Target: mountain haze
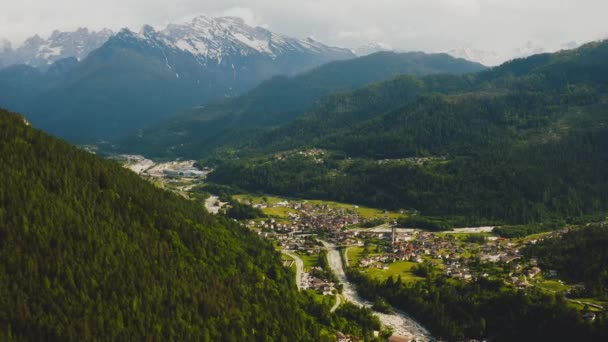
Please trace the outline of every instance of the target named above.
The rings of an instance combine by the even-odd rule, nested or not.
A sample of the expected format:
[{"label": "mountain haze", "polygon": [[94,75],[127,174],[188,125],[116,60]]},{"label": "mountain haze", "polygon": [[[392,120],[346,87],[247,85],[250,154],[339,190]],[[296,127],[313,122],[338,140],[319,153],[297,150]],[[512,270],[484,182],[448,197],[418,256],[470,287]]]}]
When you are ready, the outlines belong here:
[{"label": "mountain haze", "polygon": [[[290,122],[321,98],[335,92],[344,91],[403,74],[420,75],[443,73],[463,74],[483,70],[482,65],[451,57],[445,54],[427,54],[419,52],[403,53],[382,52],[351,60],[333,62],[319,67],[309,72],[292,77],[279,76],[267,81],[242,96],[213,104],[184,113],[143,132],[138,136],[123,142],[123,149],[159,156],[199,157],[209,152],[211,148],[228,142],[254,129],[265,129]],[[252,135],[246,136],[255,139]]]},{"label": "mountain haze", "polygon": [[280,74],[294,74],[333,60],[354,58],[349,50],[329,47],[310,39],[294,39],[259,28],[253,28],[236,18],[209,18],[201,16],[186,24],[173,24],[160,31],[145,25],[138,34],[124,28],[84,59],[51,75],[47,71],[21,66],[13,66],[0,70],[0,89],[10,89],[10,93],[0,93],[0,105],[27,113],[34,125],[61,137],[80,142],[120,137],[183,110],[218,99],[237,95],[252,88],[264,80]]},{"label": "mountain haze", "polygon": [[[606,194],[608,189],[607,111],[608,70],[604,61],[608,58],[608,41],[588,44],[576,50],[534,56],[513,61],[477,74],[456,75],[405,76],[350,92],[327,97],[294,121],[259,135],[254,139],[236,139],[218,149],[215,155],[226,160],[236,151],[237,159],[227,162],[211,175],[211,180],[254,191],[350,201],[383,207],[414,208],[430,215],[459,216],[467,225],[488,222],[528,223],[556,219],[576,220],[584,215],[599,215],[608,211]],[[292,151],[319,148],[328,152],[320,165]]]},{"label": "mountain haze", "polygon": [[3,43],[0,39],[0,69],[6,67],[14,65],[23,64],[42,69],[46,69],[53,63],[66,58],[74,58],[81,60],[87,57],[89,53],[103,45],[114,33],[108,29],[104,29],[97,32],[88,30],[87,28],[81,28],[72,32],[63,32],[56,30],[46,39],[36,35],[27,39],[20,47],[13,48],[10,42],[6,41]]}]

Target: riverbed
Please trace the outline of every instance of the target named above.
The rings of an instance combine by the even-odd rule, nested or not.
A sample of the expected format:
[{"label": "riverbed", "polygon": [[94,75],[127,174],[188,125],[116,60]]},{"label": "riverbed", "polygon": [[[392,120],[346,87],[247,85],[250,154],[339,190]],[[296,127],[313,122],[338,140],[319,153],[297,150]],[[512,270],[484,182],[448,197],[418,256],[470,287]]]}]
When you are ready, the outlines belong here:
[{"label": "riverbed", "polygon": [[[433,339],[428,330],[421,325],[404,312],[395,309],[393,314],[386,314],[374,311],[374,313],[380,320],[382,324],[393,329],[394,334],[405,336],[418,341],[432,341]],[[354,285],[347,280],[346,275],[344,271],[340,254],[336,246],[325,241],[321,241],[328,251],[328,261],[332,270],[343,285],[343,295],[346,300],[357,305],[371,308],[372,303],[361,298],[355,290]]]}]

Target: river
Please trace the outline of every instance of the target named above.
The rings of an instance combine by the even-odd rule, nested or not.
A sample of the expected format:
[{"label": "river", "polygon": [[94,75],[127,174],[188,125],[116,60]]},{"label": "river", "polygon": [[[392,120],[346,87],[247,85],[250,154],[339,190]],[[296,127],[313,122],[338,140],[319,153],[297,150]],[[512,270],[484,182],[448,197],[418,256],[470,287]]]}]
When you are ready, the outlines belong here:
[{"label": "river", "polygon": [[[374,311],[374,313],[380,320],[382,324],[393,329],[394,334],[405,336],[418,341],[432,341],[433,339],[429,332],[417,322],[404,312],[395,309],[393,314],[386,314]],[[346,300],[357,305],[367,307],[371,307],[372,303],[361,298],[355,290],[354,285],[347,280],[346,275],[344,271],[340,254],[336,246],[325,241],[321,241],[328,251],[328,261],[332,270],[343,285],[343,294]]]}]

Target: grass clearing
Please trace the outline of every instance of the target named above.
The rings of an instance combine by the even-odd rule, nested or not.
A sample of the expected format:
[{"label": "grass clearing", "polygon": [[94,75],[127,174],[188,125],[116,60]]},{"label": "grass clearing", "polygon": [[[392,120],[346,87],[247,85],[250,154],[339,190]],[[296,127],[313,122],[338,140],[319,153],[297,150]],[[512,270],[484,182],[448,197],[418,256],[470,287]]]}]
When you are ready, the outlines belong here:
[{"label": "grass clearing", "polygon": [[456,240],[460,241],[464,241],[470,238],[481,237],[481,236],[485,238],[496,236],[492,233],[488,232],[476,233],[444,233],[440,232],[435,234],[436,236],[440,237],[444,237],[453,236]]},{"label": "grass clearing", "polygon": [[401,276],[403,282],[409,282],[423,280],[424,278],[416,276],[412,271],[412,268],[417,264],[413,262],[405,261],[398,261],[388,265],[388,270],[381,269],[375,268],[361,269],[361,272],[365,274],[370,277],[380,280],[384,281],[390,277],[396,277]]},{"label": "grass clearing", "polygon": [[288,201],[290,200],[284,198],[273,196],[258,196],[246,194],[237,194],[239,195],[234,195],[233,198],[239,201],[244,202],[242,201],[247,201],[251,202],[252,205],[261,204],[275,205],[276,204],[284,201]]},{"label": "grass clearing", "polygon": [[350,204],[343,203],[331,201],[319,200],[307,200],[306,203],[317,205],[326,205],[331,208],[336,209],[346,209],[356,211],[362,218],[367,219],[384,219],[387,215],[389,219],[396,219],[404,215],[394,212],[386,212],[380,209],[372,208]]},{"label": "grass clearing", "polygon": [[273,207],[271,208],[265,208],[261,209],[263,213],[270,217],[274,217],[283,219],[287,219],[289,217],[289,213],[297,214],[298,212],[299,211],[290,208],[284,207]]},{"label": "grass clearing", "polygon": [[302,260],[304,264],[304,268],[307,273],[309,271],[311,267],[317,267],[319,264],[319,258],[317,254],[309,255],[305,253],[297,253],[298,255]]},{"label": "grass clearing", "polygon": [[[357,266],[359,262],[363,257],[365,248],[363,247],[349,247],[347,253],[348,260],[350,266]],[[377,245],[369,245],[368,250],[367,257],[371,257],[381,255],[382,253],[373,252],[377,249]]]},{"label": "grass clearing", "polygon": [[239,194],[232,197],[235,199],[242,202],[248,201],[253,205],[262,204],[275,205],[281,202],[304,202],[315,205],[326,205],[331,208],[336,209],[342,209],[355,210],[363,219],[383,219],[387,217],[392,220],[402,217],[403,215],[396,212],[385,212],[384,210],[351,204],[322,200],[309,200],[289,198],[268,195],[264,196],[245,194]]},{"label": "grass clearing", "polygon": [[[588,301],[581,299],[568,299],[567,304],[571,307],[579,311],[583,311],[583,310],[587,309],[592,312],[602,312],[602,310],[598,308],[593,306],[589,306],[582,303],[580,302],[588,302]],[[589,302],[590,303],[594,304],[595,303]]]},{"label": "grass clearing", "polygon": [[569,290],[571,287],[556,280],[543,280],[537,284],[537,286],[544,290],[546,290],[552,292],[563,292]]},{"label": "grass clearing", "polygon": [[323,304],[329,307],[331,307],[335,304],[336,300],[336,299],[335,295],[327,296],[320,294],[313,290],[306,290],[313,298],[314,301],[318,304]]},{"label": "grass clearing", "polygon": [[534,234],[521,238],[513,240],[518,243],[524,243],[542,238],[549,234],[553,233],[551,232],[543,232],[541,233]]}]

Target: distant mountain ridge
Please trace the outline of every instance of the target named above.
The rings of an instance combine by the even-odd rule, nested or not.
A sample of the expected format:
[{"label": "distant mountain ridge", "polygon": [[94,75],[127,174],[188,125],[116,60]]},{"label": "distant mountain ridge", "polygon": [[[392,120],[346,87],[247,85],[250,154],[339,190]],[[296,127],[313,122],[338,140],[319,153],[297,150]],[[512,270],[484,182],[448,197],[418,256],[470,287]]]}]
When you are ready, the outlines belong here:
[{"label": "distant mountain ridge", "polygon": [[463,46],[447,50],[446,53],[447,53],[455,57],[477,62],[487,66],[497,66],[512,59],[523,58],[538,54],[554,52],[561,50],[568,50],[578,48],[580,44],[572,41],[551,47],[541,46],[528,40],[523,46],[517,48],[504,50],[488,50],[480,49],[469,46]]},{"label": "distant mountain ridge", "polygon": [[0,70],[0,106],[29,114],[32,124],[49,132],[76,142],[86,142],[110,139],[126,135],[194,106],[203,105],[218,99],[235,96],[251,89],[263,81],[277,75],[291,75],[308,70],[331,61],[355,58],[350,50],[330,47],[310,39],[296,39],[247,25],[239,18],[208,18],[200,15],[190,23],[169,25],[162,31],[145,25],[139,33],[124,29],[112,36],[100,47],[90,52],[87,57],[79,61],[78,56],[57,61],[62,67],[37,68],[32,65],[16,65]]},{"label": "distant mountain ridge", "polygon": [[369,55],[374,53],[381,52],[397,52],[388,44],[380,42],[371,42],[367,43],[352,50],[356,55],[361,57]]},{"label": "distant mountain ridge", "polygon": [[[245,56],[259,54],[275,60],[282,58],[286,55],[296,52],[325,55],[335,55],[336,59],[355,57],[349,50],[340,48],[330,47],[310,38],[298,39],[275,33],[261,27],[253,27],[246,24],[240,17],[227,17],[211,18],[203,16],[198,16],[191,23],[183,24],[171,24],[158,33],[164,36],[179,49],[190,52],[203,62],[212,61],[220,63],[226,58],[235,54]],[[297,68],[287,73],[298,72]]]},{"label": "distant mountain ridge", "polygon": [[71,31],[63,32],[56,30],[46,39],[41,38],[38,34],[29,38],[19,47],[13,48],[11,43],[5,40],[0,42],[0,68],[18,64],[24,64],[38,68],[47,68],[55,62],[66,58],[73,57],[79,60],[86,58],[90,52],[98,48],[110,39],[114,32],[108,29],[103,29],[99,31],[93,31],[86,28],[80,28],[75,31]]},{"label": "distant mountain ridge", "polygon": [[[606,218],[608,187],[608,102],[605,94],[608,89],[608,41],[589,43],[575,50],[546,53],[511,61],[475,74],[457,75],[402,76],[356,90],[326,97],[293,121],[258,134],[254,139],[242,138],[229,141],[203,162],[220,165],[209,177],[209,181],[233,186],[253,192],[309,198],[321,198],[388,208],[414,208],[427,215],[456,217],[468,226],[502,223],[519,224],[536,223],[551,219],[578,220],[582,217]],[[327,151],[322,164],[296,153],[289,158],[276,157],[312,148]]]},{"label": "distant mountain ridge", "polygon": [[264,82],[244,95],[200,108],[196,108],[160,123],[121,143],[123,149],[155,156],[190,157],[196,158],[208,152],[210,148],[229,141],[235,138],[242,139],[246,131],[266,129],[292,121],[323,97],[335,92],[350,90],[370,83],[392,78],[402,74],[421,75],[444,73],[463,74],[482,70],[486,68],[480,64],[454,58],[446,54],[427,54],[420,52],[401,53],[387,52],[380,52],[355,59],[329,63],[302,74],[291,77],[276,77]]}]

